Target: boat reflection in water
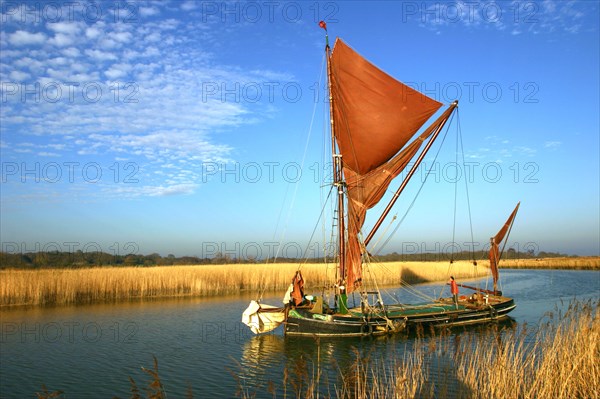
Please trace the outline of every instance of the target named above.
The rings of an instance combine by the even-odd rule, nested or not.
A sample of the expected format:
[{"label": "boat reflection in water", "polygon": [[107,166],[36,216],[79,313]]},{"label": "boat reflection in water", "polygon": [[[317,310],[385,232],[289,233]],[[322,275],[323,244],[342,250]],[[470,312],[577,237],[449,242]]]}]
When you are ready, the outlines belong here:
[{"label": "boat reflection in water", "polygon": [[463,384],[454,367],[456,356],[461,356],[465,345],[476,345],[485,342],[491,346],[500,344],[508,332],[514,332],[517,324],[514,319],[508,317],[485,324],[409,330],[393,335],[374,337],[350,338],[296,337],[270,333],[252,336],[243,344],[243,352],[235,374],[241,391],[259,396],[267,392],[278,396],[293,393],[304,395],[313,394],[330,395],[354,390],[359,378],[366,378],[364,382],[391,377],[392,373],[406,372],[422,375],[421,379],[415,387],[415,396],[424,398],[433,396],[452,397],[457,393],[468,395],[468,388]]}]

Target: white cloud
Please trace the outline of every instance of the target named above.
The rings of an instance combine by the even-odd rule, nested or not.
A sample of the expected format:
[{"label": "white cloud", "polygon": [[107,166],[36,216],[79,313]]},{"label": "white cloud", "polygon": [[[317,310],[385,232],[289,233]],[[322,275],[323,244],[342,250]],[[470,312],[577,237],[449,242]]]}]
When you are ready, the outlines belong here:
[{"label": "white cloud", "polygon": [[126,43],[130,41],[131,41],[132,36],[130,32],[112,32],[107,36],[111,39],[109,40],[114,40],[115,42]]},{"label": "white cloud", "polygon": [[30,74],[25,72],[14,70],[10,72],[9,76],[12,81],[17,81],[19,82],[24,81],[30,78]]},{"label": "white cloud", "polygon": [[197,188],[199,184],[189,183],[185,183],[181,184],[164,185],[150,186],[149,185],[143,186],[120,186],[115,189],[108,190],[115,195],[128,197],[151,196],[163,196],[192,194]]},{"label": "white cloud", "polygon": [[71,62],[69,60],[64,57],[57,57],[48,60],[48,63],[54,66],[62,66],[67,65]]},{"label": "white cloud", "polygon": [[115,64],[109,68],[105,73],[105,74],[109,79],[113,80],[117,80],[126,77],[128,73],[131,69],[131,65],[127,64]]},{"label": "white cloud", "polygon": [[180,21],[171,18],[160,22],[161,23],[156,25],[161,28],[160,29],[165,31],[177,29],[180,25]]},{"label": "white cloud", "polygon": [[156,7],[152,7],[139,7],[139,12],[140,16],[145,17],[147,17],[160,14],[160,10]]},{"label": "white cloud", "polygon": [[44,63],[39,60],[31,58],[32,57],[24,57],[14,62],[14,66],[21,68],[27,68],[34,73],[44,72],[45,68]]},{"label": "white cloud", "polygon": [[115,60],[118,58],[114,54],[95,49],[85,49],[85,54],[94,59],[98,61],[104,61]]},{"label": "white cloud", "polygon": [[46,35],[40,32],[36,33],[31,33],[23,30],[19,30],[9,35],[8,41],[15,46],[22,46],[38,44],[42,44],[46,39]]},{"label": "white cloud", "polygon": [[533,148],[525,146],[516,146],[513,150],[521,155],[528,156],[532,156],[536,154],[537,152],[537,150]]},{"label": "white cloud", "polygon": [[160,41],[161,36],[159,32],[153,32],[145,36],[144,40],[147,42],[156,42]]},{"label": "white cloud", "polygon": [[103,32],[103,30],[99,27],[101,26],[95,26],[100,24],[96,24],[87,28],[85,32],[85,36],[90,39],[95,39],[100,36]]},{"label": "white cloud", "polygon": [[[121,194],[133,196],[155,196],[193,193],[198,187],[199,176],[196,172],[205,161],[229,162],[234,148],[223,142],[216,132],[253,123],[260,118],[267,118],[272,110],[269,106],[239,101],[222,101],[218,94],[212,98],[202,99],[202,82],[252,82],[290,80],[294,77],[281,71],[217,64],[211,53],[213,40],[198,40],[197,33],[201,30],[203,39],[220,33],[207,30],[207,26],[187,25],[172,18],[158,22],[140,19],[136,24],[114,23],[109,19],[92,24],[61,23],[38,26],[39,31],[4,34],[3,49],[14,57],[1,72],[15,81],[31,80],[43,86],[49,83],[78,82],[69,89],[63,85],[63,98],[55,103],[43,101],[34,107],[15,100],[4,105],[0,123],[10,123],[16,137],[36,136],[41,144],[4,147],[10,153],[31,153],[41,157],[71,156],[92,159],[102,156],[146,164],[145,181]],[[89,83],[100,88],[101,94],[96,101],[85,100],[82,93]],[[143,12],[147,17],[163,10],[162,3],[154,3]],[[41,44],[40,48],[19,49],[19,46]],[[189,2],[180,7],[192,7],[195,3]],[[86,94],[95,97],[93,90]],[[123,86],[125,81],[133,85]]]},{"label": "white cloud", "polygon": [[407,8],[403,18],[414,21],[420,26],[435,31],[440,35],[444,29],[455,27],[464,27],[468,29],[490,29],[507,32],[512,35],[518,35],[528,32],[536,34],[543,33],[566,32],[573,34],[580,32],[584,26],[583,21],[587,11],[587,2],[583,1],[546,0],[525,2],[516,0],[510,1],[485,0],[478,2],[472,2],[460,0],[449,2],[423,2]]},{"label": "white cloud", "polygon": [[198,6],[197,2],[188,0],[189,1],[184,1],[181,5],[181,9],[185,11],[190,11],[196,9]]},{"label": "white cloud", "polygon": [[78,48],[70,47],[62,50],[61,49],[61,53],[66,56],[71,58],[75,58],[80,56],[81,54]]},{"label": "white cloud", "polygon": [[62,33],[56,33],[55,36],[50,39],[49,39],[48,43],[60,47],[64,47],[72,45],[75,41],[74,37],[73,36]]},{"label": "white cloud", "polygon": [[544,143],[544,147],[547,148],[551,149],[555,149],[561,146],[562,144],[562,142],[558,141],[547,141]]},{"label": "white cloud", "polygon": [[23,51],[17,50],[10,50],[2,48],[2,58],[6,59],[7,58],[15,58],[23,56],[25,54]]},{"label": "white cloud", "polygon": [[46,23],[47,28],[55,32],[60,33],[66,34],[70,36],[77,35],[81,32],[81,24],[74,22],[56,22],[54,23]]}]

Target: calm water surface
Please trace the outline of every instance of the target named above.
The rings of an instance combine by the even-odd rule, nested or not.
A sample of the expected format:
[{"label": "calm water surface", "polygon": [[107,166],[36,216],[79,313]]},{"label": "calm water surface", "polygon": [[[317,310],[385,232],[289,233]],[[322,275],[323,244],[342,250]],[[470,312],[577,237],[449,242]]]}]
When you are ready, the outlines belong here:
[{"label": "calm water surface", "polygon": [[[143,390],[149,379],[140,367],[152,368],[154,355],[158,359],[160,376],[170,398],[183,397],[190,386],[195,398],[212,397],[236,397],[240,388],[259,397],[273,397],[268,392],[270,380],[281,388],[284,370],[304,370],[309,378],[318,369],[329,377],[330,387],[323,388],[324,392],[332,392],[338,370],[351,366],[358,351],[375,359],[390,359],[410,348],[410,339],[398,336],[379,339],[321,340],[318,345],[314,340],[285,339],[280,333],[255,337],[239,320],[251,297],[167,300],[119,304],[1,310],[0,315],[1,328],[0,347],[0,398],[33,398],[44,384],[50,390],[63,390],[66,398],[96,397],[101,398],[130,397],[128,376],[132,376]],[[537,324],[546,313],[565,306],[575,297],[582,300],[600,298],[600,271],[502,270],[502,279],[505,293],[515,298],[518,307],[510,314],[517,323]],[[399,290],[393,289],[389,292],[401,301],[414,302],[418,300]],[[420,287],[429,295],[438,296],[443,285],[435,284]],[[281,300],[278,295],[263,301],[275,304]]]}]

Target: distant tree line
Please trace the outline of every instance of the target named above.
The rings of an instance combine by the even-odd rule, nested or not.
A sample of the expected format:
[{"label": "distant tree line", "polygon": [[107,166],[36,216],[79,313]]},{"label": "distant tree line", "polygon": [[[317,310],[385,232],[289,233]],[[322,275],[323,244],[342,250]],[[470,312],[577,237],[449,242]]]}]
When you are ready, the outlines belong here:
[{"label": "distant tree line", "polygon": [[[208,265],[229,264],[287,262],[291,263],[302,262],[315,263],[324,262],[323,258],[298,259],[294,258],[283,258],[260,260],[252,258],[244,259],[239,259],[226,254],[217,254],[211,258],[202,258],[194,256],[185,256],[177,257],[171,254],[164,256],[154,253],[148,255],[134,254],[118,255],[102,252],[84,252],[80,250],[75,252],[63,252],[59,251],[43,252],[15,253],[0,252],[0,268],[4,269],[9,268],[35,269],[42,268],[67,268],[117,266],[159,266],[182,265]],[[389,254],[376,256],[377,261],[432,261],[455,260],[478,260],[487,258],[487,253],[480,251],[474,253],[467,251],[452,253],[433,253],[403,254],[395,252]],[[503,259],[521,259],[563,257],[568,256],[559,253],[539,251],[536,255],[533,251],[519,252],[511,248],[503,254]]]}]

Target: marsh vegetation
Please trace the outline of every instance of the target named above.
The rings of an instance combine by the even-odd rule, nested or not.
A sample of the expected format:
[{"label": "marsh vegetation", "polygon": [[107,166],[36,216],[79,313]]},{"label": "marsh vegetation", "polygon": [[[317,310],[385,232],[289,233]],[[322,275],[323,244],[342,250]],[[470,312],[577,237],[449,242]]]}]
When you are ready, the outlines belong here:
[{"label": "marsh vegetation", "polygon": [[[148,298],[173,297],[201,297],[238,294],[242,292],[274,292],[285,291],[299,264],[295,263],[269,263],[263,264],[237,264],[139,267],[116,266],[27,270],[19,269],[0,270],[0,306],[27,305],[61,305],[124,301]],[[461,280],[476,278],[488,275],[487,261],[479,261],[476,267],[469,261],[411,262],[388,262],[374,263],[365,269],[364,278],[374,280],[381,286],[397,286],[403,283],[413,284],[446,280],[450,274]],[[507,260],[502,262],[503,268],[538,268],[599,270],[600,266],[600,257],[563,258],[516,260]],[[300,266],[307,286],[315,291],[328,286],[335,280],[335,264],[306,263]]]}]

